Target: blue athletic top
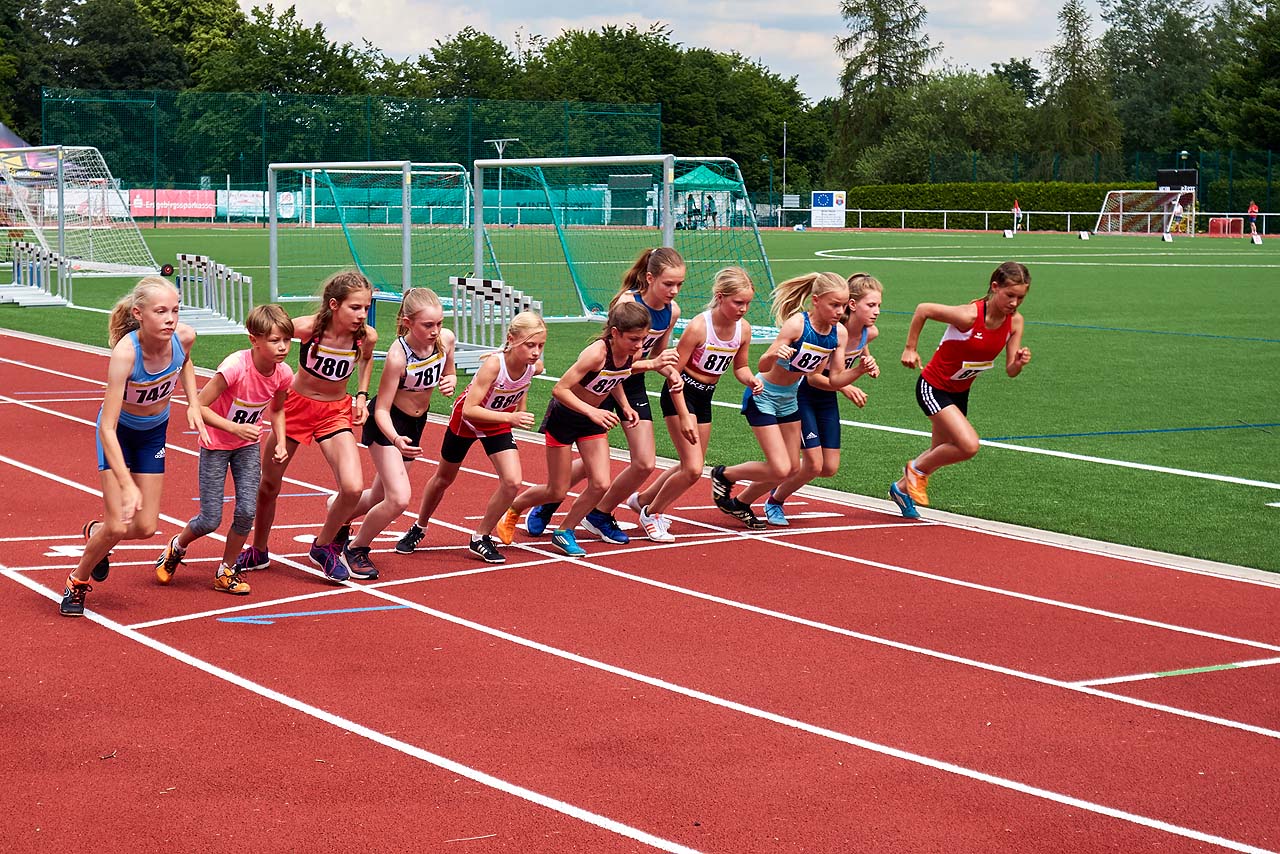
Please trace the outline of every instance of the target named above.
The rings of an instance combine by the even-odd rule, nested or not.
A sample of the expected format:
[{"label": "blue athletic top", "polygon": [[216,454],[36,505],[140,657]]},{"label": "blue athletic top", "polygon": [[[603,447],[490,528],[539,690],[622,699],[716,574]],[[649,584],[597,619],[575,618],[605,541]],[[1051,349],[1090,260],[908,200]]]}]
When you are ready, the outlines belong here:
[{"label": "blue athletic top", "polygon": [[838,326],[834,323],[828,334],[820,335],[813,329],[808,312],[803,312],[803,330],[800,338],[791,343],[796,352],[790,359],[778,359],[777,365],[791,372],[806,374],[811,373],[821,367],[828,361],[830,354],[838,344]]},{"label": "blue athletic top", "polygon": [[186,360],[186,355],[177,332],[173,333],[170,344],[171,354],[169,363],[156,372],[148,372],[145,366],[142,347],[139,340],[139,330],[134,330],[127,335],[134,347],[135,353],[134,366],[126,382],[124,399],[127,403],[144,406],[162,401],[166,403],[165,408],[156,414],[148,416],[136,415],[122,409],[119,418],[119,424],[135,429],[147,429],[167,420],[169,416],[169,400],[179,384],[179,374]]},{"label": "blue athletic top", "polygon": [[661,309],[654,309],[644,302],[642,295],[637,291],[632,291],[632,295],[637,303],[643,306],[650,312],[650,328],[644,340],[641,354],[641,358],[648,358],[651,354],[652,349],[660,338],[671,327],[672,308],[670,304]]}]

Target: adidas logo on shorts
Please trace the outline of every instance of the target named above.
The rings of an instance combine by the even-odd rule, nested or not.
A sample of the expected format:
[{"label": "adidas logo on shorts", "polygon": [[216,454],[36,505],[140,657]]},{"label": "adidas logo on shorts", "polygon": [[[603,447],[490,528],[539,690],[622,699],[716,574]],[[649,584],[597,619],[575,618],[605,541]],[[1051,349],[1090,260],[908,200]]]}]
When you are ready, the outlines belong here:
[{"label": "adidas logo on shorts", "polygon": [[810,432],[803,437],[807,440],[810,439],[815,439],[819,437],[813,432]]},{"label": "adidas logo on shorts", "polygon": [[158,450],[154,456],[154,459],[164,459],[165,455],[166,449],[162,447]]}]

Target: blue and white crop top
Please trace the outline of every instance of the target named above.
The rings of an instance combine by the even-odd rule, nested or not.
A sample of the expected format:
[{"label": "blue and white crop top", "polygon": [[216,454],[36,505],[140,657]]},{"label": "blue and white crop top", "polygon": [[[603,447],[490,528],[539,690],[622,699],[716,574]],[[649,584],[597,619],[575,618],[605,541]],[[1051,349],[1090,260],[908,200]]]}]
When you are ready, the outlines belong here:
[{"label": "blue and white crop top", "polygon": [[800,338],[792,342],[792,346],[796,351],[790,359],[779,359],[776,365],[792,372],[806,374],[811,373],[827,364],[831,354],[838,344],[838,326],[834,324],[828,334],[820,335],[813,329],[808,312],[803,312],[804,327]]}]

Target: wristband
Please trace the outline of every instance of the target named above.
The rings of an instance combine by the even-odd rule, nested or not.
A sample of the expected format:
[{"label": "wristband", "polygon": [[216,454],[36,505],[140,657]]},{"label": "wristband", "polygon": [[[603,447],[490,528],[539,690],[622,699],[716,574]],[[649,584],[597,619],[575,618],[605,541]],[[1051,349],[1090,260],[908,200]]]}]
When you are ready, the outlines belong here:
[{"label": "wristband", "polygon": [[366,400],[370,397],[367,391],[358,391],[355,396],[356,397],[364,396]]}]

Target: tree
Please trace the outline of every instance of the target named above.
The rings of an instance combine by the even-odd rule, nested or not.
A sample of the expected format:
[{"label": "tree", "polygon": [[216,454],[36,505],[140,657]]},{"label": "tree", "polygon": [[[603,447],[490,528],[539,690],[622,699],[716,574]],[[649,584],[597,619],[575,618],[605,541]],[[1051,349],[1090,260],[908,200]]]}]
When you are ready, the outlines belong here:
[{"label": "tree", "polygon": [[70,88],[139,90],[144,89],[181,89],[188,80],[185,62],[177,49],[165,38],[154,33],[133,0],[87,0],[72,9],[74,15],[59,65],[59,85]]},{"label": "tree", "polygon": [[299,18],[293,6],[278,15],[269,3],[265,8],[254,7],[248,22],[238,30],[230,41],[213,49],[194,72],[197,88],[204,91],[330,94],[363,94],[370,90],[370,78],[377,68],[377,53],[371,46],[356,48],[349,42],[340,45],[329,40],[321,23],[308,28]]},{"label": "tree", "polygon": [[1014,91],[1021,95],[1028,106],[1039,104],[1041,99],[1040,72],[1031,63],[1030,58],[1012,58],[1006,63],[992,62],[991,66],[994,75],[1002,80]]},{"label": "tree", "polygon": [[498,99],[512,98],[516,95],[514,84],[517,72],[516,58],[506,46],[488,34],[466,27],[447,41],[437,41],[429,56],[420,56],[418,63],[432,97],[456,98],[463,97]]},{"label": "tree", "polygon": [[1261,14],[1255,14],[1242,31],[1238,53],[1215,74],[1206,94],[1206,111],[1217,130],[1217,137],[1228,145],[1271,150],[1280,148],[1280,10],[1274,0],[1269,0]]},{"label": "tree", "polygon": [[840,80],[842,95],[837,116],[837,140],[829,170],[838,177],[849,172],[857,151],[880,141],[890,122],[889,106],[896,91],[913,86],[923,80],[925,68],[941,51],[942,45],[932,46],[924,29],[927,16],[924,7],[916,0],[841,0],[841,14],[848,26],[848,33],[836,39],[837,52],[845,60]]},{"label": "tree", "polygon": [[139,10],[154,32],[179,47],[189,68],[196,70],[209,54],[227,46],[247,20],[235,0],[137,0]]},{"label": "tree", "polygon": [[1068,0],[1059,13],[1059,41],[1048,50],[1049,76],[1044,103],[1041,107],[1040,140],[1046,150],[1075,154],[1108,153],[1119,150],[1121,130],[1091,32],[1091,22],[1081,0]]},{"label": "tree", "polygon": [[1147,151],[1180,147],[1184,140],[1171,108],[1195,100],[1208,81],[1210,71],[1207,40],[1197,23],[1205,11],[1198,2],[1182,7],[1158,0],[1102,0],[1102,18],[1109,26],[1099,42],[1100,55],[1115,103],[1117,117],[1123,127],[1122,143],[1125,149]]}]

